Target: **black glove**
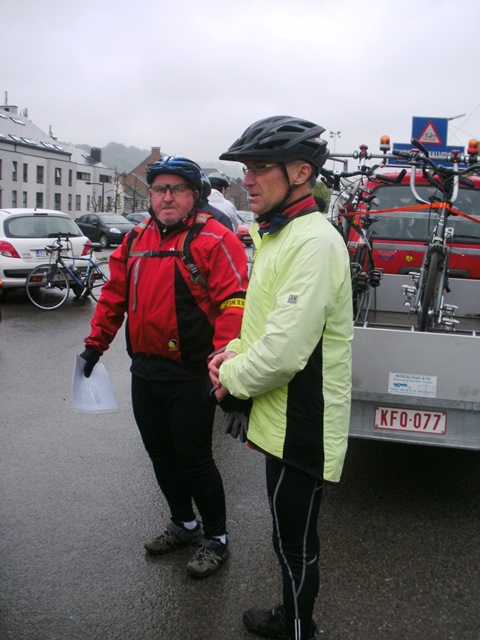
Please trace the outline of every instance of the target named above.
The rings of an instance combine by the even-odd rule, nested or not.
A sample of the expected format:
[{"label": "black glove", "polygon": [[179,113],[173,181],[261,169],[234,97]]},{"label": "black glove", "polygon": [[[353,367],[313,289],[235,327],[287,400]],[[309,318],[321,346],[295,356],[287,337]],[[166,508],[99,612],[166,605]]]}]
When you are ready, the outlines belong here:
[{"label": "black glove", "polygon": [[245,443],[247,439],[248,425],[248,416],[241,412],[230,412],[225,414],[223,428],[224,433],[229,435],[234,438],[238,438],[243,443]]},{"label": "black glove", "polygon": [[252,399],[242,400],[236,398],[229,393],[219,402],[220,406],[225,412],[223,427],[224,433],[229,435],[234,438],[238,438],[242,443],[246,443],[249,417],[252,405]]},{"label": "black glove", "polygon": [[84,376],[88,378],[91,374],[94,367],[97,363],[99,359],[102,354],[97,350],[91,347],[87,346],[85,350],[80,355],[86,362],[84,370]]}]

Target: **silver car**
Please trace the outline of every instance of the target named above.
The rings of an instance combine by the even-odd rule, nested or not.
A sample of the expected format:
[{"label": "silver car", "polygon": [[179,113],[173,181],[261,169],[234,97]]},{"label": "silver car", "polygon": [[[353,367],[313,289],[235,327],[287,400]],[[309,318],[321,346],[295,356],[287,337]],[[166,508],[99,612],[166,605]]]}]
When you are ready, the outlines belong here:
[{"label": "silver car", "polygon": [[56,237],[69,238],[69,247],[65,249],[67,255],[84,255],[87,251],[86,245],[91,243],[68,214],[59,211],[38,209],[0,209],[0,296],[4,295],[10,289],[24,288],[26,278],[32,269],[39,264],[48,262],[49,257],[45,249]]}]

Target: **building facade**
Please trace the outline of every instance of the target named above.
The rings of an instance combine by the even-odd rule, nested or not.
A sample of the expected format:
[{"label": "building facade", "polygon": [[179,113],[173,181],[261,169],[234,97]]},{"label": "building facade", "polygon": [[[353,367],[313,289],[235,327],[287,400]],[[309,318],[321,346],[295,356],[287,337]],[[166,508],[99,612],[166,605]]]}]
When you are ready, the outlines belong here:
[{"label": "building facade", "polygon": [[149,156],[145,159],[129,173],[120,174],[119,179],[123,193],[123,207],[125,213],[133,213],[147,210],[149,206],[149,187],[146,180],[146,169],[148,165],[162,159],[161,147],[152,147]]},{"label": "building facade", "polygon": [[115,179],[115,170],[107,167],[101,162],[101,148],[92,148],[90,153],[78,148],[58,143],[56,138],[44,132],[29,120],[26,110],[20,115],[16,106],[6,104],[0,107],[0,208],[41,208],[59,210],[69,214],[73,219],[86,212],[95,211],[113,210],[113,202],[118,200],[118,185]]}]

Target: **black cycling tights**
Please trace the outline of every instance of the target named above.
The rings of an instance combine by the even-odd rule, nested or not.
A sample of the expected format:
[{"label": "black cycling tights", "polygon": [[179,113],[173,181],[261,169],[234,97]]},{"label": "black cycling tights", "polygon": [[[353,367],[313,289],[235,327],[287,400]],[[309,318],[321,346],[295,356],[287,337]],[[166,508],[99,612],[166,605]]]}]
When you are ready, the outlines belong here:
[{"label": "black cycling tights", "polygon": [[314,603],[319,590],[319,572],[318,567],[319,543],[317,525],[322,493],[322,485],[319,480],[294,467],[284,464],[277,459],[266,458],[266,473],[267,489],[273,520],[273,545],[281,565],[283,581],[283,602],[285,609],[288,637],[292,640],[309,640],[313,637],[312,618]]},{"label": "black cycling tights", "polygon": [[177,523],[192,521],[195,517],[192,502],[192,498],[200,513],[206,537],[219,536],[226,533],[225,499],[222,479],[213,459],[212,448],[212,431],[215,409],[215,405],[208,396],[205,378],[200,377],[191,381],[161,382],[147,381],[132,375],[132,401],[135,418],[146,449],[151,459],[158,483],[170,507],[172,520]]}]

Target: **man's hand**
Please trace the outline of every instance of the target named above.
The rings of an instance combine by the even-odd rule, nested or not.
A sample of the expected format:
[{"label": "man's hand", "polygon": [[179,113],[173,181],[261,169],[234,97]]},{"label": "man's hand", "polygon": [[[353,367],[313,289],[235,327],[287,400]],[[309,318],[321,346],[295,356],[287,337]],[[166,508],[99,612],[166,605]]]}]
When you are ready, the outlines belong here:
[{"label": "man's hand", "polygon": [[85,350],[80,355],[86,362],[84,370],[84,376],[88,378],[91,374],[94,367],[97,363],[101,355],[99,351],[91,347],[87,346]]},{"label": "man's hand", "polygon": [[[236,356],[237,354],[233,352],[229,352],[225,351],[214,356],[210,361],[208,366],[209,370],[209,374],[213,385],[216,391],[222,388],[222,386],[219,380],[219,372],[220,368],[224,361],[228,360]],[[217,395],[217,399],[220,400],[218,397]]]}]

